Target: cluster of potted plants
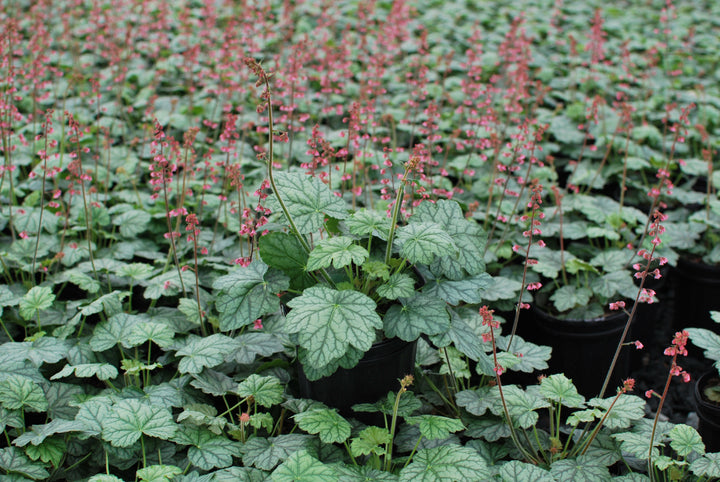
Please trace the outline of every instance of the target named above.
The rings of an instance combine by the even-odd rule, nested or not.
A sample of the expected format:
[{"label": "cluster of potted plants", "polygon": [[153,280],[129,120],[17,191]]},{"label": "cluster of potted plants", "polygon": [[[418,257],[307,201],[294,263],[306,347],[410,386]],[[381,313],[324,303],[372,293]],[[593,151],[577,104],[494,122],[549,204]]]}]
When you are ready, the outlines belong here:
[{"label": "cluster of potted plants", "polygon": [[[681,5],[576,5],[530,0],[508,7],[472,2],[183,2],[126,1],[85,4],[27,2],[2,9],[0,96],[0,268],[0,418],[5,436],[0,448],[0,471],[7,480],[659,480],[706,480],[720,477],[716,369],[696,381],[698,428],[661,419],[674,385],[699,377],[683,361],[687,355],[718,361],[720,349],[717,326],[720,211],[715,170],[720,119],[713,17],[719,8],[708,1],[704,12]],[[664,355],[658,386],[637,395],[633,354],[642,348]]]}]

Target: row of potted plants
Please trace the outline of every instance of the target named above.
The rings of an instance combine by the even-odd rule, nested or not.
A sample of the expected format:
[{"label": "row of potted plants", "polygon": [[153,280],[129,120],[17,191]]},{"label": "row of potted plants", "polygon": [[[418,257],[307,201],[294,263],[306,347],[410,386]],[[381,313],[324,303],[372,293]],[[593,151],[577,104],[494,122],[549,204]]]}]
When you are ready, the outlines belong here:
[{"label": "row of potted plants", "polygon": [[[682,367],[688,339],[718,359],[717,329],[710,317],[715,286],[692,288],[718,260],[717,138],[712,22],[684,6],[628,6],[628,10],[528,1],[523,10],[464,2],[396,2],[153,3],[149,2],[10,6],[0,13],[3,24],[0,120],[3,158],[0,186],[1,269],[0,415],[5,435],[0,451],[0,469],[9,480],[603,480],[708,479],[720,477],[720,448],[712,435],[713,388],[699,387],[702,438],[693,427],[660,420],[671,380],[691,376]],[[643,344],[667,354],[667,384],[655,388],[659,406],[651,413],[624,366],[630,353]],[[663,330],[643,309],[661,302],[668,292],[692,307],[681,306],[667,346],[655,346],[642,336]],[[674,289],[660,289],[668,266],[674,267]]]}]

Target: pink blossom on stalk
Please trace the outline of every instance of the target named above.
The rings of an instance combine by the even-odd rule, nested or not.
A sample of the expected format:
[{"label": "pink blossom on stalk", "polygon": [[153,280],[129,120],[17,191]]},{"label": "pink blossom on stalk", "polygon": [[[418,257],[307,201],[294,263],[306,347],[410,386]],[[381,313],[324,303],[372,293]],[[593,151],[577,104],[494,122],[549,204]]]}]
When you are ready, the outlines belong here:
[{"label": "pink blossom on stalk", "polygon": [[620,310],[625,308],[625,302],[623,301],[619,301],[615,302],[611,302],[609,305],[610,310],[617,311],[615,310]]},{"label": "pink blossom on stalk", "polygon": [[260,319],[256,319],[253,324],[253,329],[256,330],[262,330],[263,328],[262,320]]}]

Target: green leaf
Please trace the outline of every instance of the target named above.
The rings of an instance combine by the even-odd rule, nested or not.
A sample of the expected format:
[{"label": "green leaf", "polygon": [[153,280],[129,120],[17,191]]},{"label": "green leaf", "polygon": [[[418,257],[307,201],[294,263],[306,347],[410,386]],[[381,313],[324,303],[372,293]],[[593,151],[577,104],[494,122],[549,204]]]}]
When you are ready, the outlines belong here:
[{"label": "green leaf", "polygon": [[63,440],[59,438],[50,438],[45,440],[41,443],[36,445],[31,444],[25,447],[25,454],[33,461],[41,460],[42,462],[51,464],[57,467],[61,462],[67,451],[67,446]]},{"label": "green leaf", "polygon": [[529,391],[525,391],[515,385],[511,385],[504,388],[504,397],[511,417],[514,423],[523,428],[528,428],[536,424],[539,416],[536,410],[549,407],[550,403],[540,397]]},{"label": "green leaf", "polygon": [[[536,245],[533,245],[530,250],[530,258],[537,259],[537,263],[530,266],[532,270],[548,278],[554,279],[558,277],[562,267],[563,258],[560,251],[552,250],[546,247],[545,248],[541,248]],[[568,262],[576,257],[565,250],[563,253],[565,263]]]},{"label": "green leaf", "polygon": [[519,291],[522,285],[520,281],[502,276],[493,276],[490,284],[482,289],[480,293],[481,298],[486,301],[492,301],[512,299],[517,298]]},{"label": "green leaf", "polygon": [[555,307],[560,313],[571,309],[577,306],[586,306],[592,296],[592,292],[588,289],[584,288],[578,288],[572,285],[565,285],[556,290],[554,294],[550,298],[553,302]]},{"label": "green leaf", "polygon": [[485,414],[488,409],[499,400],[490,395],[490,387],[479,387],[478,389],[466,390],[461,391],[456,394],[456,401],[458,405],[466,410],[471,414],[479,417]]},{"label": "green leaf", "polygon": [[388,337],[398,337],[405,341],[415,341],[421,334],[434,335],[447,331],[450,325],[450,317],[443,300],[418,293],[411,299],[401,299],[402,305],[392,305],[388,310],[384,318],[385,332]]},{"label": "green leaf", "polygon": [[233,355],[236,362],[242,364],[251,364],[257,356],[266,357],[283,351],[284,347],[280,338],[274,334],[261,332],[250,332],[239,336],[235,339],[238,345]]},{"label": "green leaf", "polygon": [[21,316],[26,320],[30,320],[36,317],[37,313],[51,307],[55,298],[51,288],[46,286],[33,286],[22,298],[19,304],[19,311]]},{"label": "green leaf", "polygon": [[114,225],[119,227],[120,236],[127,238],[134,238],[145,231],[152,218],[152,216],[144,210],[132,209],[114,217],[112,221]]},{"label": "green leaf", "polygon": [[178,366],[179,373],[200,373],[206,367],[212,368],[224,362],[226,357],[230,355],[237,347],[237,342],[233,339],[227,336],[220,334],[215,334],[205,337],[193,337],[191,341],[184,347],[177,351],[177,356],[182,357]]},{"label": "green leaf", "polygon": [[554,374],[542,379],[540,385],[540,393],[545,397],[552,401],[560,403],[566,407],[575,408],[580,408],[584,406],[584,397],[580,395],[570,379],[563,374]]},{"label": "green leaf", "polygon": [[429,264],[433,262],[437,257],[455,254],[458,249],[449,234],[447,234],[439,224],[430,222],[421,222],[399,227],[396,232],[396,243],[399,245],[401,254],[411,263]]},{"label": "green leaf", "polygon": [[[604,426],[612,430],[622,428],[628,428],[634,421],[642,419],[644,416],[645,401],[636,395],[620,394],[604,422]],[[589,401],[588,405],[607,411],[615,397],[601,399],[595,398]]]},{"label": "green leaf", "polygon": [[268,266],[261,261],[257,260],[246,267],[237,268],[229,274],[218,278],[213,284],[213,288],[219,291],[216,301],[216,306],[220,316],[220,331],[231,331],[253,323],[257,319],[266,314],[277,312],[280,307],[279,293],[289,288],[289,280],[284,274],[274,271],[268,272]]},{"label": "green leaf", "polygon": [[290,455],[300,450],[308,448],[312,439],[309,435],[301,434],[285,434],[274,437],[254,437],[249,439],[243,446],[243,453],[242,460],[244,466],[252,466],[263,470],[270,471],[282,461],[287,460]]},{"label": "green leaf", "polygon": [[703,456],[693,461],[690,466],[690,470],[698,477],[715,478],[720,477],[720,453],[708,453]]},{"label": "green leaf", "polygon": [[279,379],[273,376],[261,376],[257,374],[251,374],[243,381],[238,385],[238,394],[242,397],[247,397],[252,396],[259,405],[266,407],[270,407],[283,401],[283,388]]},{"label": "green leaf", "polygon": [[273,482],[337,482],[337,476],[333,468],[324,464],[310,455],[307,451],[303,450],[294,453],[272,473],[272,478]]},{"label": "green leaf", "polygon": [[29,360],[33,366],[38,367],[44,363],[55,363],[66,357],[68,352],[68,342],[50,337],[42,337],[33,341],[23,342],[7,342],[2,345],[0,351],[0,364],[6,367],[14,365],[22,365],[25,360]]},{"label": "green leaf", "polygon": [[465,429],[464,424],[459,420],[436,415],[421,415],[413,417],[407,417],[406,422],[412,425],[418,425],[422,436],[429,440],[445,439],[452,433]]},{"label": "green leaf", "polygon": [[125,344],[127,346],[134,347],[145,343],[149,341],[153,342],[162,348],[167,348],[172,344],[175,333],[168,325],[161,323],[149,321],[143,321],[134,325],[131,329]]},{"label": "green leaf", "polygon": [[686,457],[694,452],[702,456],[705,452],[705,446],[701,437],[695,428],[683,424],[678,424],[669,433],[671,447],[676,451],[679,456]]},{"label": "green leaf", "polygon": [[103,322],[97,325],[89,342],[90,347],[96,352],[101,352],[117,346],[126,340],[132,330],[133,326],[145,318],[138,315],[134,315],[123,313],[119,313],[109,318],[107,322]]},{"label": "green leaf", "polygon": [[468,447],[452,445],[420,450],[413,459],[412,463],[400,471],[400,482],[453,482],[463,480],[482,480],[491,478],[491,474],[484,459],[474,450]]},{"label": "green leaf", "polygon": [[0,381],[0,401],[6,409],[21,409],[34,412],[43,412],[47,410],[48,406],[47,400],[41,386],[36,383],[31,379],[21,375],[12,374]]},{"label": "green leaf", "polygon": [[393,273],[385,283],[377,287],[376,291],[378,295],[390,300],[395,300],[402,297],[412,297],[415,293],[415,281],[407,273]]},{"label": "green leaf", "polygon": [[[387,394],[386,398],[371,404],[357,404],[352,406],[352,409],[357,412],[379,412],[388,415],[392,415],[395,410],[395,404],[397,393],[391,392]],[[397,409],[397,415],[400,417],[406,417],[422,407],[422,402],[416,398],[412,392],[408,391],[402,394],[399,405]]]},{"label": "green leaf", "polygon": [[586,456],[578,456],[577,459],[568,459],[556,461],[551,465],[550,473],[555,481],[563,482],[561,481],[573,482],[581,480],[590,480],[600,482],[611,480],[611,476],[607,467],[599,463],[596,459]]},{"label": "green leaf", "polygon": [[307,270],[311,271],[332,266],[337,269],[353,264],[360,265],[369,257],[368,251],[364,248],[353,243],[353,239],[347,236],[337,236],[318,241],[312,251],[310,252],[307,264]]},{"label": "green leaf", "polygon": [[100,283],[87,274],[76,269],[70,269],[64,271],[54,280],[55,284],[69,282],[90,293],[96,293],[100,288]]},{"label": "green leaf", "polygon": [[318,368],[325,366],[343,356],[351,345],[363,352],[368,351],[375,339],[375,330],[382,328],[382,321],[376,311],[376,305],[374,301],[362,293],[350,290],[339,291],[321,286],[315,286],[305,290],[302,295],[289,301],[288,305],[291,309],[286,318],[286,325],[289,333],[298,333],[299,345],[308,350],[306,359],[311,366]]},{"label": "green leaf", "polygon": [[183,469],[173,465],[151,465],[137,471],[136,474],[139,479],[144,482],[162,482],[172,480],[177,476],[183,473]]},{"label": "green leaf", "polygon": [[225,436],[216,434],[206,428],[183,426],[180,430],[178,430],[173,438],[174,442],[179,444],[192,446],[188,449],[188,458],[192,464],[203,470],[210,470],[214,468],[224,468],[233,465],[233,457],[240,457],[240,445],[229,440]]},{"label": "green leaf", "polygon": [[[454,310],[450,310],[450,326],[446,333],[439,336],[443,338],[447,337],[461,353],[473,360],[477,361],[486,354],[483,349],[484,343],[480,337],[473,328],[473,323],[478,320],[474,316],[478,313],[473,310],[473,318],[467,317],[467,313],[463,313],[463,317]],[[440,343],[441,340],[432,339],[433,343],[437,346],[445,346],[445,343]]]},{"label": "green leaf", "polygon": [[[548,361],[551,357],[551,348],[547,346],[539,345],[526,341],[522,337],[515,335],[512,340],[511,352],[517,355],[516,362],[509,367],[515,371],[521,371],[526,373],[530,373],[536,370],[546,370],[548,367]],[[504,337],[498,337],[496,344],[503,350],[508,350],[507,344],[510,340],[509,336]]]},{"label": "green leaf", "polygon": [[100,422],[102,426],[102,438],[116,447],[129,447],[135,444],[142,435],[168,440],[175,434],[176,428],[171,412],[166,406],[155,405],[136,399],[125,399],[117,402],[110,408],[105,416]]},{"label": "green leaf", "polygon": [[409,220],[410,224],[417,221],[437,223],[452,239],[457,249],[455,254],[438,259],[439,272],[451,279],[458,280],[466,273],[472,276],[479,275],[485,271],[484,255],[487,236],[480,225],[466,218],[457,202],[450,200],[439,200],[435,203],[421,203]]},{"label": "green leaf", "polygon": [[391,442],[392,438],[389,433],[388,429],[374,426],[369,426],[362,430],[357,437],[353,438],[350,448],[351,452],[354,457],[358,457],[362,455],[368,455],[372,453],[383,456],[386,452],[385,445]]},{"label": "green leaf", "polygon": [[49,474],[41,462],[32,462],[22,451],[13,446],[0,449],[0,468],[9,473],[16,473],[29,478],[37,480],[47,479]]},{"label": "green leaf", "polygon": [[296,414],[293,418],[301,429],[311,434],[319,434],[320,440],[325,443],[343,443],[350,437],[351,431],[351,424],[341,416],[334,409],[320,408]]},{"label": "green leaf", "polygon": [[[327,186],[317,177],[308,176],[303,173],[291,172],[292,173],[280,172],[275,174],[275,183],[296,226],[301,234],[315,233],[323,226],[326,215],[336,219],[344,219],[348,217],[348,212],[344,200],[334,195]],[[274,212],[280,212],[280,206],[275,195],[271,195],[267,200],[267,206]]]},{"label": "green leaf", "polygon": [[489,286],[492,282],[492,278],[486,272],[471,278],[454,281],[452,280],[441,279],[430,281],[423,290],[425,294],[437,297],[452,305],[458,305],[462,301],[472,304],[476,304],[482,302],[482,290]]},{"label": "green leaf", "polygon": [[370,235],[378,237],[383,240],[387,240],[391,224],[389,218],[383,213],[376,211],[363,208],[352,214],[345,222],[350,232],[357,236],[366,236]]},{"label": "green leaf", "polygon": [[116,271],[117,275],[123,277],[128,277],[134,280],[144,280],[150,278],[153,272],[153,268],[151,265],[144,263],[131,263],[120,266]]},{"label": "green leaf", "polygon": [[118,372],[116,367],[107,363],[88,363],[86,364],[73,365],[67,364],[62,370],[51,377],[50,380],[54,380],[74,375],[79,378],[85,378],[96,377],[100,380],[105,380],[117,378]]},{"label": "green leaf", "polygon": [[632,274],[627,270],[607,273],[598,278],[594,278],[591,282],[590,287],[593,292],[605,298],[611,298],[620,294],[629,298],[633,298],[637,292],[637,286],[634,284]]},{"label": "green leaf", "polygon": [[552,480],[549,472],[541,468],[534,465],[515,460],[501,465],[499,472],[500,477],[503,482],[532,481],[537,481]]},{"label": "green leaf", "polygon": [[308,255],[296,237],[288,233],[282,232],[272,232],[259,238],[259,249],[262,260],[270,267],[280,270],[290,277],[290,286],[294,289],[300,289],[306,286],[312,279],[305,271]]},{"label": "green leaf", "polygon": [[717,361],[720,360],[720,336],[714,332],[703,328],[686,328],[687,333],[688,331],[690,341],[697,346],[704,349],[703,355],[708,359]]}]

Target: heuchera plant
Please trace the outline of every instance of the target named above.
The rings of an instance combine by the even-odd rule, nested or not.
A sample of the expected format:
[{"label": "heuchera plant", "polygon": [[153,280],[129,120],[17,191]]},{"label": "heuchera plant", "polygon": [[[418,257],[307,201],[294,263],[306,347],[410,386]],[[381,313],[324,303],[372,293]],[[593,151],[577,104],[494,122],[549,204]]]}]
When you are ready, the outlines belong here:
[{"label": "heuchera plant", "polygon": [[278,226],[260,240],[259,257],[247,267],[217,280],[214,287],[221,289],[220,298],[233,297],[233,305],[218,303],[221,327],[248,310],[251,318],[271,313],[278,295],[289,309],[283,327],[299,347],[299,358],[309,379],[315,379],[332,374],[338,367],[352,368],[375,341],[396,337],[411,343],[423,335],[438,337],[458,334],[451,327],[454,306],[479,303],[481,290],[491,284],[483,259],[486,235],[478,224],[465,218],[457,201],[421,202],[404,224],[399,216],[405,199],[404,193],[417,166],[418,157],[409,157],[388,213],[368,208],[352,209],[348,201],[336,195],[321,179],[298,172],[273,172],[273,140],[275,136],[272,113],[272,97],[268,73],[251,58],[245,62],[258,76],[258,84],[264,86],[262,108],[267,108],[269,119],[269,146],[266,159],[271,194],[268,205],[280,215]]}]

